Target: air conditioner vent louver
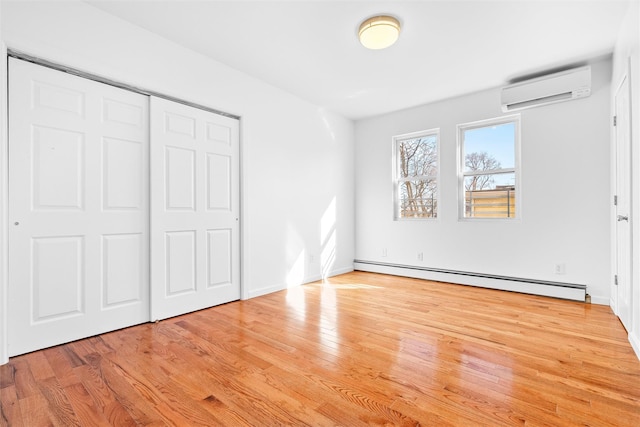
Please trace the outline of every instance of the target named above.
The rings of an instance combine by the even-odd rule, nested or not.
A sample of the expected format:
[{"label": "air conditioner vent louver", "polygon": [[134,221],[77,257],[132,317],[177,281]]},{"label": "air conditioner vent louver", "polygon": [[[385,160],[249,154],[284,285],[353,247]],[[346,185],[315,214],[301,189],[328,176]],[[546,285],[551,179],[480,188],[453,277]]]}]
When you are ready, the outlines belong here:
[{"label": "air conditioner vent louver", "polygon": [[590,65],[578,68],[564,71],[517,83],[503,88],[501,92],[502,111],[506,112],[550,104],[589,96],[591,92],[591,70]]}]

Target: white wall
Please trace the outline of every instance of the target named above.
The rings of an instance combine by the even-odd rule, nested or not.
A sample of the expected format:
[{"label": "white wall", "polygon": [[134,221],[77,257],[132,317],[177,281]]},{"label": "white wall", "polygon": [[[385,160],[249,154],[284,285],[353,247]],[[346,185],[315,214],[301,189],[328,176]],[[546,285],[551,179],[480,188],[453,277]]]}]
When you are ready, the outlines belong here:
[{"label": "white wall", "polygon": [[[608,305],[610,290],[610,206],[609,178],[610,60],[600,60],[592,64],[592,95],[588,98],[521,111],[521,221],[459,221],[457,211],[456,124],[501,117],[499,88],[356,122],[356,259],[361,260],[481,273],[530,279],[586,284],[594,302]],[[437,220],[393,221],[391,136],[432,128],[440,128],[440,206]],[[565,263],[566,275],[555,275],[555,263]],[[424,252],[424,261],[418,261],[417,252]],[[387,248],[387,256],[382,258],[382,248]]]},{"label": "white wall", "polygon": [[243,298],[251,297],[320,278],[322,272],[329,275],[352,270],[354,253],[353,232],[354,211],[353,192],[354,125],[352,121],[322,109],[285,92],[109,15],[85,3],[48,1],[44,2],[2,2],[2,40],[7,47],[74,68],[241,116],[243,239]]},{"label": "white wall", "polygon": [[[632,130],[631,134],[632,166],[632,210],[631,214],[632,236],[632,327],[629,333],[629,339],[636,353],[640,358],[640,256],[640,199],[638,191],[640,187],[640,117],[638,113],[640,109],[640,4],[636,1],[629,1],[629,9],[619,35],[615,48],[613,58],[612,87],[612,94],[611,101],[613,106],[615,91],[625,74],[629,71],[629,80],[631,91],[631,104]],[[614,309],[616,309],[615,287],[612,286],[612,292]]]}]

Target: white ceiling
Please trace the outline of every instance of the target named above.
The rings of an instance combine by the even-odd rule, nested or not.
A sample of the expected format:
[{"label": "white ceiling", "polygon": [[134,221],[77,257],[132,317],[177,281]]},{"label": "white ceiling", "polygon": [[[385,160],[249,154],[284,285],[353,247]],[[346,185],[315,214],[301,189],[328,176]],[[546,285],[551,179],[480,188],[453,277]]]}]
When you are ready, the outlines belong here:
[{"label": "white ceiling", "polygon": [[[88,0],[96,7],[307,100],[352,119],[360,119],[501,85],[520,77],[581,62],[611,53],[628,4],[627,0],[556,1],[552,0],[468,1],[445,0],[415,1],[240,1],[190,0],[154,1],[110,1]],[[361,20],[380,13],[391,14],[401,19],[402,31],[399,41],[388,50],[368,51],[357,42],[356,33]]]}]

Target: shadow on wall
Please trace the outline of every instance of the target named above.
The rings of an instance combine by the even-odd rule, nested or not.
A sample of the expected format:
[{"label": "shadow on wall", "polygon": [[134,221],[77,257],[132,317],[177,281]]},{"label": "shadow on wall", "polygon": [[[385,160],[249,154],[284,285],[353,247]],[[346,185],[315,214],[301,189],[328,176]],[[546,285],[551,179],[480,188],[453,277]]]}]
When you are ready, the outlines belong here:
[{"label": "shadow on wall", "polygon": [[327,120],[326,110],[323,108],[319,108],[318,111],[319,114],[322,122],[326,129],[328,134],[333,142],[335,143],[337,141],[336,136],[330,123],[328,119]]},{"label": "shadow on wall", "polygon": [[[330,275],[336,260],[336,245],[337,239],[336,218],[337,214],[336,197],[334,196],[328,205],[320,219],[319,229],[320,265],[320,278],[324,280]],[[310,264],[315,264],[315,259],[314,255],[310,253],[304,244],[303,240],[294,228],[290,224],[287,235],[287,250],[301,246],[303,247],[292,257],[293,261],[286,278],[287,288],[291,288],[296,287],[311,280],[315,280],[318,278],[311,278],[314,271],[308,271]]]},{"label": "shadow on wall", "polygon": [[332,270],[336,259],[336,244],[337,240],[336,219],[337,212],[336,207],[336,199],[335,195],[324,213],[321,219],[320,227],[321,269],[322,280],[327,278]]}]

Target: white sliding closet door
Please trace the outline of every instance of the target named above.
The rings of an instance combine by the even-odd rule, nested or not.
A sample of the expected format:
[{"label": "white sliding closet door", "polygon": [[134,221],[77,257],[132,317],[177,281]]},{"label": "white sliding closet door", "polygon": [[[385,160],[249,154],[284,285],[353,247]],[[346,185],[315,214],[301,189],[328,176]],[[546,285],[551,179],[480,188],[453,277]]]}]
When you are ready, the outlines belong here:
[{"label": "white sliding closet door", "polygon": [[151,320],[157,320],[240,299],[239,249],[239,121],[234,119],[163,99],[151,97],[151,300]]},{"label": "white sliding closet door", "polygon": [[11,356],[140,323],[149,321],[148,146],[148,97],[10,57],[9,82],[9,306],[8,347]]}]

